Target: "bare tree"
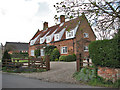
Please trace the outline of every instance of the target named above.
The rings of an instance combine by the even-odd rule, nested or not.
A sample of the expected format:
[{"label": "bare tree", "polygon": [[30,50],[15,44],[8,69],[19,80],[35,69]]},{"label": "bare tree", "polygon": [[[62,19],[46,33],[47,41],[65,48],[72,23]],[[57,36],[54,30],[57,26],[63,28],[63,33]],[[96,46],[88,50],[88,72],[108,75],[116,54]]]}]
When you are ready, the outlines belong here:
[{"label": "bare tree", "polygon": [[[63,13],[67,16],[65,17],[71,19],[79,16],[83,13],[85,14],[88,19],[90,24],[94,29],[97,33],[95,34],[97,34],[97,38],[100,39],[109,39],[114,36],[114,33],[118,32],[118,31],[120,27],[120,1],[118,0],[63,0],[63,1],[59,3],[55,3],[57,4],[53,6],[56,8],[58,14],[59,13]],[[59,16],[55,15],[55,19],[58,19],[58,17]]]}]

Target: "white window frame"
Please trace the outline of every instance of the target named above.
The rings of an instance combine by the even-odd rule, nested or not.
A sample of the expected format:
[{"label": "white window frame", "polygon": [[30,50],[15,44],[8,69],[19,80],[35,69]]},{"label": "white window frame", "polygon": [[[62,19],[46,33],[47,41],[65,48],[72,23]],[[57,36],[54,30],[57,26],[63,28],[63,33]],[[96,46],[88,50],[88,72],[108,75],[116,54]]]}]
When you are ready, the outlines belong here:
[{"label": "white window frame", "polygon": [[[68,52],[68,47],[67,46],[63,46],[62,48],[61,46],[61,54],[67,54]],[[67,48],[67,51],[63,49]],[[65,51],[67,52],[64,52]]]},{"label": "white window frame", "polygon": [[44,39],[42,38],[40,38],[40,43],[41,45],[44,41]]},{"label": "white window frame", "polygon": [[[88,46],[84,46],[84,52],[88,52],[89,51]],[[86,48],[87,48],[87,49],[86,50]]]},{"label": "white window frame", "polygon": [[46,39],[46,43],[49,43],[51,40],[51,36],[47,36]]},{"label": "white window frame", "polygon": [[70,30],[72,31],[66,31],[66,39],[73,38],[74,36],[74,30]]},{"label": "white window frame", "polygon": [[[83,34],[84,38],[87,38],[89,38],[89,34],[87,33],[84,33]],[[87,34],[87,37],[86,36],[86,34]]]},{"label": "white window frame", "polygon": [[43,56],[46,55],[44,53],[44,49],[40,49],[40,53],[42,57]]},{"label": "white window frame", "polygon": [[53,41],[59,41],[60,37],[60,35],[59,34],[55,34],[54,38],[56,39]]},{"label": "white window frame", "polygon": [[31,50],[31,56],[34,56],[34,50]]}]

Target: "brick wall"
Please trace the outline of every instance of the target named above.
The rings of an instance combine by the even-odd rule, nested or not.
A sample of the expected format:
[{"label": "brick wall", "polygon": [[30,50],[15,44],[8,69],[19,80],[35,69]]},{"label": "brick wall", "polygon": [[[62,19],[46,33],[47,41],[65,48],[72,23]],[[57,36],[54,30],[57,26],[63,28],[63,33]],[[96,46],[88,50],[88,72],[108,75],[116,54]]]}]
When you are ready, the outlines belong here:
[{"label": "brick wall", "polygon": [[75,53],[75,44],[73,44],[75,39],[69,39],[71,40],[66,40],[57,42],[50,44],[55,46],[59,49],[60,53],[61,53],[61,49],[63,46],[67,46],[68,52],[67,54],[61,54],[62,55],[67,55]]},{"label": "brick wall", "polygon": [[112,80],[114,82],[118,79],[120,79],[120,69],[117,69],[105,67],[98,67],[98,75],[102,77],[107,80]]},{"label": "brick wall", "polygon": [[[88,23],[87,19],[84,17],[85,18],[81,20],[81,23],[76,34],[76,53],[82,53],[80,54],[84,57],[88,57],[89,56],[89,52],[84,52],[84,46],[88,46],[89,45],[91,41],[95,41],[96,39],[95,35],[93,31]],[[89,37],[88,38],[84,38],[84,33],[88,33]]]}]

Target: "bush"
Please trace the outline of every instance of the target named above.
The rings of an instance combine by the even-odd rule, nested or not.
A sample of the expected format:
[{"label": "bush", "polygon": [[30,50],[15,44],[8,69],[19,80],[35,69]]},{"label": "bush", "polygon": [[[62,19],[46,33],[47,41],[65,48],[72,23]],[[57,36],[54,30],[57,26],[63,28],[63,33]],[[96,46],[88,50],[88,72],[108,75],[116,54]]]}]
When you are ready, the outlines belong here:
[{"label": "bush", "polygon": [[50,55],[50,60],[52,61],[59,60],[60,54],[59,50],[56,48],[55,48]]},{"label": "bush", "polygon": [[59,57],[59,61],[66,61],[66,56],[63,55]]},{"label": "bush", "polygon": [[93,70],[86,68],[82,68],[80,71],[80,72],[75,73],[74,76],[76,79],[77,80],[85,82],[87,82],[94,79],[95,77],[95,70]]},{"label": "bush", "polygon": [[120,59],[119,61],[120,57],[120,54],[118,50],[120,50],[118,48],[119,44],[116,39],[112,39],[110,40],[103,40],[93,41],[89,46],[89,53],[93,63],[97,66],[106,67],[116,68],[120,68]]},{"label": "bush", "polygon": [[29,56],[28,59],[35,59],[35,57],[33,56]]},{"label": "bush", "polygon": [[74,55],[70,55],[66,56],[66,61],[68,62],[75,61],[76,60],[76,56]]},{"label": "bush", "polygon": [[8,64],[4,63],[7,61],[8,62],[12,62],[11,59],[10,53],[9,55],[7,50],[6,50],[3,55],[2,60],[2,67],[4,67],[4,66],[9,64],[7,63]]},{"label": "bush", "polygon": [[38,56],[40,56],[40,49],[36,49],[34,53],[37,59]]},{"label": "bush", "polygon": [[51,55],[51,54],[54,49],[55,47],[56,49],[56,46],[50,45],[51,46],[46,46],[44,50],[45,50],[45,55]]}]

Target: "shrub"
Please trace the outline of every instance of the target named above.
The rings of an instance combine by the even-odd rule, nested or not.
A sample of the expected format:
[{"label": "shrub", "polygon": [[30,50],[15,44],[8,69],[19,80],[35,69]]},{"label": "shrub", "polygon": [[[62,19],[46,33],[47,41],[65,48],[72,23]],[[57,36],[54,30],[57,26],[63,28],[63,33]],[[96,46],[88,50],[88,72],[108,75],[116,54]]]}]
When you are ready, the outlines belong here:
[{"label": "shrub", "polygon": [[76,56],[74,55],[70,55],[66,56],[66,61],[68,62],[75,61],[76,60]]},{"label": "shrub", "polygon": [[59,61],[66,61],[66,56],[63,55],[59,57]]},{"label": "shrub", "polygon": [[60,56],[60,53],[58,49],[56,48],[55,48],[50,55],[50,60],[53,61],[56,59],[58,60]]},{"label": "shrub", "polygon": [[30,59],[34,59],[36,57],[32,56],[27,57]]},{"label": "shrub", "polygon": [[44,50],[45,50],[45,55],[50,55],[54,49],[55,47],[56,49],[56,46],[50,45],[51,46],[46,46]]},{"label": "shrub", "polygon": [[10,53],[9,55],[7,50],[6,50],[3,55],[2,60],[2,67],[4,67],[4,66],[9,64],[7,63],[8,64],[4,63],[7,61],[8,62],[12,62],[11,59]]},{"label": "shrub", "polygon": [[40,49],[36,49],[34,53],[37,59],[38,56],[40,56]]},{"label": "shrub", "polygon": [[76,79],[77,80],[85,82],[87,82],[94,79],[95,77],[95,70],[93,70],[86,68],[82,68],[80,71],[80,72],[75,73],[74,76]]}]

